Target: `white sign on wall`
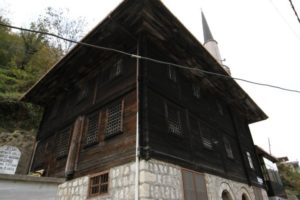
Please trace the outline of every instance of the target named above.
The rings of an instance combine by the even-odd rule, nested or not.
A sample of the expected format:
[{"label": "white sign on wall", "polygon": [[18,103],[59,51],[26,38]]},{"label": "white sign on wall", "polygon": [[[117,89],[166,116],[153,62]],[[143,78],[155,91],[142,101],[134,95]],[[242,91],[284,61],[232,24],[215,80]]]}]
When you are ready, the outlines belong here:
[{"label": "white sign on wall", "polygon": [[15,172],[17,168],[21,154],[20,150],[17,147],[5,145],[0,147],[0,174],[15,174]]}]

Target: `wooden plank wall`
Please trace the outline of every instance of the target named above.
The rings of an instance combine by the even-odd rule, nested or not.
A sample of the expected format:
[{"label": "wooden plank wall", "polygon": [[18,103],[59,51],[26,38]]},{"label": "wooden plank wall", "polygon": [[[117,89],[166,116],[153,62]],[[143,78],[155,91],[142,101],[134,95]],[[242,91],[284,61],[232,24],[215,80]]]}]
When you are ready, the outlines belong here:
[{"label": "wooden plank wall", "polygon": [[[68,126],[72,127],[77,117],[81,116],[85,117],[96,111],[105,112],[105,107],[116,100],[124,100],[123,127],[123,133],[110,138],[104,139],[104,123],[103,119],[100,124],[99,136],[100,140],[98,144],[85,148],[81,145],[76,166],[75,177],[105,170],[112,166],[124,163],[134,159],[135,151],[136,101],[136,71],[135,60],[125,57],[113,57],[100,66],[95,66],[95,70],[91,72],[88,76],[84,77],[72,88],[68,88],[57,96],[56,100],[46,108],[38,136],[38,139],[42,145],[40,155],[36,154],[32,168],[32,170],[45,169],[47,176],[64,177],[65,166],[67,157],[57,159],[55,155],[56,143],[56,138],[59,131]],[[123,59],[121,74],[111,80],[105,81],[107,74],[104,75],[104,71],[113,66],[117,59]],[[82,143],[84,142],[84,130],[83,132]],[[83,95],[82,99],[79,95]]]},{"label": "wooden plank wall", "polygon": [[[257,171],[249,168],[244,157],[246,151],[252,152],[255,169],[259,169],[254,154],[252,147],[253,143],[250,133],[247,130],[247,125],[241,116],[235,116],[234,109],[216,95],[211,93],[208,88],[203,88],[200,80],[193,82],[183,74],[181,70],[175,69],[177,74],[177,81],[175,82],[168,78],[168,66],[151,62],[144,62],[142,66],[143,72],[143,106],[146,111],[143,116],[142,123],[143,131],[141,136],[142,152],[143,157],[147,159],[152,158],[161,159],[176,164],[180,164],[187,168],[202,172],[207,172],[246,183],[250,182],[247,177],[249,175],[252,183],[257,184]],[[180,117],[182,124],[183,132],[183,136],[173,135],[168,132],[166,116],[164,111],[167,104],[171,104],[177,107],[180,112]],[[213,150],[208,149],[203,146],[198,126],[199,123],[204,125],[208,128],[213,141]],[[168,60],[168,56],[159,51],[159,48],[149,43],[143,45],[147,47],[147,56],[161,60]],[[227,156],[224,143],[224,136],[230,141],[234,157],[233,159]],[[198,100],[193,94],[193,84],[200,84],[200,97]],[[237,134],[242,136],[238,139]],[[234,121],[233,117],[239,119]],[[243,147],[241,152],[240,146]]]}]

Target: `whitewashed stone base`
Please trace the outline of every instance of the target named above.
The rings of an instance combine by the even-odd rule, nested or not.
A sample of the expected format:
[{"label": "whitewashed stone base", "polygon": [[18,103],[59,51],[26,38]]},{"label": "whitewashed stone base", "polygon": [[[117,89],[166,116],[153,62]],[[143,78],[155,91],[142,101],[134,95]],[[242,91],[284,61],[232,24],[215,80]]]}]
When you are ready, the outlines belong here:
[{"label": "whitewashed stone base", "polygon": [[[87,199],[91,200],[134,200],[134,191],[135,169],[135,163],[129,163],[124,165],[115,167],[109,170],[109,192],[110,193],[90,198]],[[78,178],[64,183],[58,186],[58,200],[85,200],[88,196],[89,176],[83,176],[85,177]]]},{"label": "whitewashed stone base", "polygon": [[167,163],[155,160],[148,161],[141,161],[140,166],[140,200],[148,200],[152,199],[167,200],[182,200],[183,198],[182,180],[181,169],[180,167]]},{"label": "whitewashed stone base", "polygon": [[[139,200],[183,200],[184,198],[181,167],[168,163],[155,160],[148,160],[150,161],[140,160],[139,181]],[[59,185],[58,190],[58,200],[83,200],[87,199],[92,200],[134,200],[135,194],[135,163],[133,162],[120,166],[109,169],[109,193],[104,195],[97,196],[92,198],[88,198],[88,190],[89,178],[88,176],[83,177],[72,180]],[[221,200],[222,193],[224,190],[228,191],[234,200],[238,200],[242,199],[242,195],[245,194],[249,200],[255,200],[254,192],[252,187],[245,184],[240,183],[209,174],[204,174],[206,182],[207,192],[209,200]],[[262,189],[263,199],[267,200],[268,198],[265,190]]]},{"label": "whitewashed stone base", "polygon": [[[205,174],[208,198],[210,200],[221,200],[222,198],[222,192],[226,190],[228,192],[229,192],[233,200],[238,200],[242,199],[242,195],[245,194],[248,198],[250,200],[255,200],[255,197],[254,192],[252,187],[245,184],[226,179],[216,176],[208,174]],[[267,194],[265,190],[261,189],[262,195],[264,200],[268,200],[268,198]]]}]

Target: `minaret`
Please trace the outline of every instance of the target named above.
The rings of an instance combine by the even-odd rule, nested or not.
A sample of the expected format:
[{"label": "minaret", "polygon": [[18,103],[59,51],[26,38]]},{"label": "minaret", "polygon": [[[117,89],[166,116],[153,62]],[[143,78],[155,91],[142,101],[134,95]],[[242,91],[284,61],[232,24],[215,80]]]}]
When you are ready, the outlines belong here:
[{"label": "minaret", "polygon": [[218,44],[216,40],[213,37],[207,22],[203,12],[201,10],[202,19],[202,23],[204,39],[204,46],[208,51],[219,63],[229,75],[231,74],[230,71],[229,67],[223,65],[222,60],[218,46]]}]

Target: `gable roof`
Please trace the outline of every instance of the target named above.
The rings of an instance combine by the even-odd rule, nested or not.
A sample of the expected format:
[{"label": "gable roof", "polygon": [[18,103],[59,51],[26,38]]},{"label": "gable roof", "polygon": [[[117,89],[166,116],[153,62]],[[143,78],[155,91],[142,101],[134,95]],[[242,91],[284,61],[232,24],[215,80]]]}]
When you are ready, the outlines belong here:
[{"label": "gable roof", "polygon": [[[113,11],[86,36],[81,41],[86,43],[108,47],[122,50],[124,47],[121,45],[123,41],[135,43],[140,34],[147,34],[147,37],[153,42],[159,44],[163,51],[168,53],[172,60],[178,64],[189,66],[225,75],[228,75],[220,65],[200,43],[179,21],[163,4],[160,0],[125,0]],[[46,105],[51,99],[55,98],[58,92],[63,90],[74,83],[81,77],[85,76],[94,69],[92,65],[95,65],[91,59],[82,60],[84,56],[93,57],[97,56],[98,60],[105,59],[117,53],[87,47],[77,44],[71,51],[52,67],[50,71],[44,76],[23,96],[21,100],[31,102],[40,105]],[[209,76],[198,71],[185,72],[188,76],[199,79],[212,91],[217,93],[229,103],[233,105],[246,118],[248,123],[259,121],[268,118],[265,114],[255,103],[243,89],[233,80],[229,78],[220,78],[213,76]]]}]

